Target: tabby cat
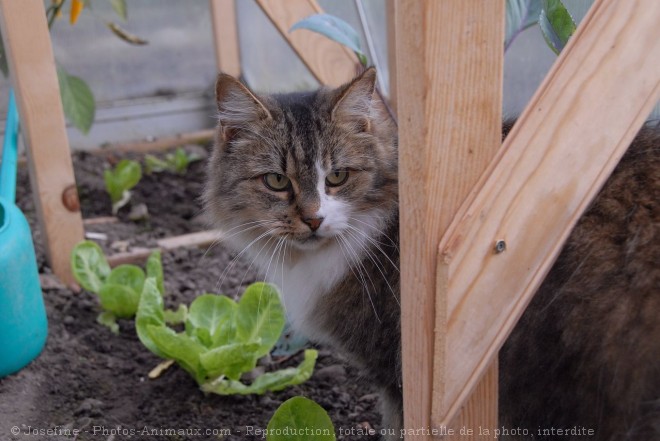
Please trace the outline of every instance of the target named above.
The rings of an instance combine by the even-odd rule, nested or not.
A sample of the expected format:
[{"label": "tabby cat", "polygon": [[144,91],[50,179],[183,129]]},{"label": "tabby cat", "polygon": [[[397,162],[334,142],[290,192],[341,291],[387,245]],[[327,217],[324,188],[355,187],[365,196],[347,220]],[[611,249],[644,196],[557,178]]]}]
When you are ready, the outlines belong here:
[{"label": "tabby cat", "polygon": [[[334,347],[363,369],[381,391],[383,426],[394,429],[386,439],[398,439],[402,423],[398,227],[397,130],[374,95],[375,69],[369,69],[345,86],[312,92],[258,97],[231,76],[220,74],[216,87],[219,121],[216,146],[209,164],[205,204],[216,225],[226,231],[228,244],[257,265],[265,279],[280,286],[286,311],[293,327],[316,342]],[[660,161],[658,132],[644,131],[628,152],[601,193],[575,229],[560,257],[501,353],[501,425],[529,429],[536,439],[557,439],[538,429],[579,426],[593,429],[596,436],[576,439],[621,440],[660,440]]]}]

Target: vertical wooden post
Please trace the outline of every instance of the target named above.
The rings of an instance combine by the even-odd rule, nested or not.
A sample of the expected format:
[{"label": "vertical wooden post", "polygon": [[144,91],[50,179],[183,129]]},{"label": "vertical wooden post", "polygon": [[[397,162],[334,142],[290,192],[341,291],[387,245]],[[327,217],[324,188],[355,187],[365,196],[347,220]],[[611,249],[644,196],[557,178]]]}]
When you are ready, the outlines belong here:
[{"label": "vertical wooden post", "polygon": [[12,84],[16,94],[23,136],[27,144],[30,175],[40,227],[44,237],[49,263],[54,273],[65,283],[73,282],[70,266],[70,253],[74,245],[84,238],[84,234],[63,112],[59,90],[59,86],[45,13],[43,0],[0,0],[0,23]]},{"label": "vertical wooden post", "polygon": [[223,72],[238,78],[241,73],[240,56],[236,18],[235,5],[235,0],[209,0],[216,55],[217,68],[219,72]]},{"label": "vertical wooden post", "polygon": [[[458,0],[430,1],[401,0],[396,7],[396,35],[400,161],[400,196],[404,415],[406,429],[432,428],[431,415],[433,395],[443,393],[433,389],[434,349],[434,333],[443,334],[445,326],[435,328],[436,314],[443,314],[445,299],[437,299],[441,307],[436,313],[436,268],[439,242],[459,207],[501,145],[501,116],[504,19],[504,1]],[[471,425],[475,423],[491,424],[497,409],[497,381],[489,381],[483,385],[487,390],[484,409],[477,411],[472,403],[468,407],[471,420],[461,419],[461,424]],[[406,440],[421,439],[425,435],[407,434]],[[496,371],[492,371],[489,378],[496,377]]]}]

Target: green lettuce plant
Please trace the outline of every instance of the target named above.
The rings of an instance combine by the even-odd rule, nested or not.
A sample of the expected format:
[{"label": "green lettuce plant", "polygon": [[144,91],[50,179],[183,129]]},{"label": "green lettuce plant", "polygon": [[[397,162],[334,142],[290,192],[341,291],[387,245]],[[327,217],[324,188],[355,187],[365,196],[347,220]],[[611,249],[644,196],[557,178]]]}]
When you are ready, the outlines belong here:
[{"label": "green lettuce plant", "polygon": [[166,154],[164,160],[149,154],[145,155],[145,172],[148,174],[166,171],[182,175],[186,173],[189,166],[192,162],[200,160],[200,156],[193,153],[189,154],[182,148],[180,147],[175,150],[175,152]]},{"label": "green lettuce plant", "polygon": [[142,177],[142,170],[139,162],[133,160],[123,159],[112,169],[108,169],[104,170],[104,179],[106,190],[109,195],[112,202],[112,213],[116,214],[120,208],[127,204],[131,196],[130,190],[138,184]]},{"label": "green lettuce plant", "polygon": [[334,426],[326,411],[318,404],[314,401],[301,396],[297,396],[291,398],[280,405],[268,423],[265,436],[267,441],[305,441],[312,439],[319,441],[333,441],[336,439]]},{"label": "green lettuce plant", "polygon": [[[127,264],[111,269],[102,249],[95,243],[90,241],[82,241],[74,247],[71,257],[71,265],[74,277],[81,287],[98,295],[103,312],[98,316],[97,321],[110,329],[113,333],[117,334],[119,329],[115,319],[120,318],[133,318],[137,311],[141,293],[147,277],[153,279],[160,297],[164,294],[163,275],[160,250],[152,252],[147,261],[146,268],[146,273],[138,266]],[[170,318],[177,318],[176,313],[170,312]]]},{"label": "green lettuce plant", "polygon": [[238,394],[262,394],[268,391],[277,391],[306,381],[312,374],[317,355],[316,350],[306,350],[304,361],[297,368],[289,368],[260,375],[249,385],[240,381],[241,375],[255,369],[258,359],[268,354],[277,341],[284,327],[285,316],[276,287],[263,283],[256,283],[249,286],[238,303],[225,296],[206,294],[196,298],[190,305],[183,330],[178,332],[167,326],[162,297],[157,288],[155,278],[147,278],[142,291],[136,318],[136,331],[142,343],[152,352],[162,358],[175,360],[177,364],[191,375],[204,391],[223,395]]}]

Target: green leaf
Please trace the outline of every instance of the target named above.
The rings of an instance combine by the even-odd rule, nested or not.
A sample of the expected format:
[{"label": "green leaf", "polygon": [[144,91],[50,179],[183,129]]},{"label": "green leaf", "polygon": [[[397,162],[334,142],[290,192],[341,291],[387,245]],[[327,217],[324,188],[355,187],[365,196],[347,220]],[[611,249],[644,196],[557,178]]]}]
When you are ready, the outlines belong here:
[{"label": "green leaf", "polygon": [[249,285],[239,302],[236,318],[236,331],[238,340],[242,342],[260,342],[259,356],[266,355],[279,339],[286,322],[284,310],[280,301],[279,294],[275,286],[260,282]]},{"label": "green leaf", "polygon": [[71,266],[74,278],[86,290],[98,294],[112,271],[100,246],[93,242],[89,241],[82,241],[76,245],[72,251],[71,258]]},{"label": "green leaf", "polygon": [[135,321],[136,331],[139,338],[143,345],[153,353],[162,358],[168,358],[158,347],[151,338],[147,330],[147,326],[158,326],[165,327],[165,320],[163,302],[162,296],[157,287],[156,278],[150,277],[145,281],[139,302]]},{"label": "green leaf", "polygon": [[259,343],[237,343],[219,347],[204,353],[200,355],[200,361],[209,379],[214,379],[220,376],[225,376],[233,380],[239,380],[243,372],[248,372],[255,368],[258,358],[254,355],[259,348]]},{"label": "green leaf", "polygon": [[315,14],[299,21],[291,27],[290,32],[299,29],[306,29],[318,33],[351,49],[358,57],[363,66],[367,66],[367,57],[362,50],[359,35],[349,24],[339,18],[329,14]]},{"label": "green leaf", "polygon": [[110,0],[110,2],[114,10],[119,17],[124,21],[126,21],[128,17],[127,16],[127,8],[126,1],[124,0]]},{"label": "green leaf", "polygon": [[140,298],[140,294],[129,287],[110,283],[106,283],[98,293],[101,305],[103,309],[112,313],[117,317],[122,318],[132,318],[136,313]]},{"label": "green leaf", "polygon": [[214,347],[228,342],[231,336],[227,334],[232,332],[234,318],[238,305],[232,300],[226,296],[210,294],[205,294],[196,298],[192,303],[190,307],[186,323],[186,330],[189,335],[197,335],[204,344],[209,347]]},{"label": "green leaf", "polygon": [[[139,296],[142,291],[145,280],[145,275],[142,269],[134,265],[124,264],[116,267],[112,270],[107,280],[106,284],[117,284],[129,288]],[[137,303],[136,308],[137,310]]]},{"label": "green leaf", "polygon": [[147,154],[144,159],[145,163],[145,172],[149,175],[153,173],[158,173],[164,171],[168,169],[168,163],[160,159],[153,155]]},{"label": "green leaf", "polygon": [[568,11],[564,6],[560,0],[543,0],[543,7],[540,14],[539,20],[539,24],[547,44],[558,55],[576,30],[576,24]]},{"label": "green leaf", "polygon": [[250,385],[246,385],[240,382],[220,377],[215,380],[207,382],[201,385],[201,389],[205,392],[210,392],[222,395],[227,395],[238,394],[242,395],[255,394],[262,394],[269,391],[279,391],[291,386],[300,384],[308,380],[312,374],[318,354],[317,350],[309,349],[305,351],[303,362],[297,368],[288,368],[277,371],[264,374],[260,376]]},{"label": "green leaf", "polygon": [[70,75],[62,68],[58,66],[57,71],[61,97],[64,112],[68,120],[79,130],[84,134],[88,133],[93,123],[95,116],[95,99],[91,90],[85,81],[78,77]]},{"label": "green leaf", "polygon": [[142,176],[141,167],[138,161],[124,159],[119,162],[113,170],[104,170],[104,179],[107,191],[113,204],[113,213],[116,213],[119,208],[127,203],[130,196],[129,190],[139,183]]},{"label": "green leaf", "polygon": [[167,324],[175,325],[185,323],[188,313],[188,309],[186,305],[180,304],[177,310],[170,310],[168,309],[164,310],[164,319]]},{"label": "green leaf", "polygon": [[206,374],[200,363],[200,355],[207,349],[185,334],[176,332],[165,326],[146,325],[146,330],[149,337],[161,353],[165,355],[165,358],[173,359],[185,370],[194,377],[196,381],[200,384],[205,380]]},{"label": "green leaf", "polygon": [[506,22],[505,45],[505,52],[513,41],[521,32],[537,23],[541,12],[541,0],[506,0]]},{"label": "green leaf", "polygon": [[105,311],[100,313],[97,317],[97,323],[98,323],[109,328],[115,335],[119,335],[119,327],[116,321],[116,316],[112,313],[108,311]]},{"label": "green leaf", "polygon": [[266,437],[267,441],[306,441],[310,439],[309,433],[314,433],[313,439],[319,441],[332,441],[336,440],[334,427],[330,418],[327,413],[322,407],[312,400],[301,396],[297,396],[291,398],[283,403],[276,411],[268,424]]},{"label": "green leaf", "polygon": [[154,277],[156,281],[159,292],[160,291],[161,295],[165,295],[163,270],[160,250],[154,250],[149,256],[146,263],[146,271],[147,277]]}]

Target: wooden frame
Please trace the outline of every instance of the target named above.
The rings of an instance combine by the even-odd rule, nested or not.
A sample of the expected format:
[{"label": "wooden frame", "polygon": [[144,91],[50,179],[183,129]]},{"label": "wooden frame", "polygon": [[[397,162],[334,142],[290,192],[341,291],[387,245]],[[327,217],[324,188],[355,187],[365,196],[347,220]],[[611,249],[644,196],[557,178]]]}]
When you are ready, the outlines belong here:
[{"label": "wooden frame", "polygon": [[[570,230],[607,177],[660,96],[660,30],[660,4],[652,0],[638,0],[627,2],[597,1],[510,134],[505,145],[471,191],[441,241],[442,218],[453,217],[455,204],[446,204],[438,211],[439,199],[465,198],[464,180],[450,177],[456,172],[443,165],[439,158],[457,156],[451,167],[463,167],[459,154],[482,146],[471,142],[463,125],[444,123],[466,112],[462,105],[474,86],[470,75],[451,77],[452,72],[462,70],[472,57],[473,48],[461,44],[461,33],[488,33],[497,14],[483,13],[484,2],[442,1],[444,27],[451,23],[457,36],[447,35],[440,25],[438,3],[409,1],[398,4],[397,31],[399,121],[410,121],[400,127],[401,162],[402,318],[406,427],[477,427],[496,414],[496,371],[489,366],[557,255]],[[478,118],[471,121],[474,133],[486,133],[492,121]],[[446,53],[461,54],[457,63],[444,64]],[[441,146],[452,151],[438,152],[439,142],[446,139],[459,141]],[[480,162],[483,152],[474,150],[475,164]],[[428,356],[435,337],[434,360]],[[479,31],[468,27],[474,22],[479,23]],[[429,173],[434,164],[439,167],[437,174]],[[476,434],[454,438],[477,439]],[[405,439],[418,439],[424,435],[411,435]],[[535,213],[543,212],[544,223]],[[483,68],[476,59],[474,69]],[[455,80],[443,83],[446,76]]]},{"label": "wooden frame", "polygon": [[83,239],[83,228],[63,112],[59,91],[59,87],[43,1],[39,0],[0,0],[0,20],[12,85],[16,94],[21,123],[21,131],[27,146],[31,182],[39,224],[44,238],[48,261],[54,273],[65,283],[73,282],[70,266],[70,253],[76,243]]}]

